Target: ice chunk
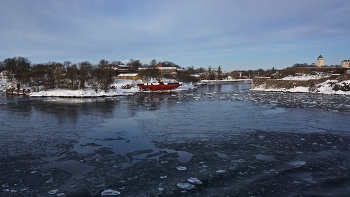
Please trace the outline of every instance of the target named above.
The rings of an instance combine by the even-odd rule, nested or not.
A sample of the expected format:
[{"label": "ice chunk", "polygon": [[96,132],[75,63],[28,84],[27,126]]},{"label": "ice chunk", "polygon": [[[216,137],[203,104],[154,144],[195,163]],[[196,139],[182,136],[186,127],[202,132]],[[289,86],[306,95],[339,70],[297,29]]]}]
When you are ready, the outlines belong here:
[{"label": "ice chunk", "polygon": [[158,187],[159,192],[160,191],[163,191],[165,189],[161,187]]},{"label": "ice chunk", "polygon": [[216,173],[225,173],[227,171],[225,170],[217,170]]},{"label": "ice chunk", "polygon": [[48,190],[48,194],[53,195],[57,193],[58,191],[58,189],[54,189],[49,191]]},{"label": "ice chunk", "polygon": [[163,179],[167,178],[167,175],[163,176],[160,176],[161,179]]},{"label": "ice chunk", "polygon": [[7,184],[1,184],[3,185],[1,186],[6,188],[10,186]]},{"label": "ice chunk", "polygon": [[291,161],[293,162],[288,162],[288,164],[295,165],[293,166],[299,167],[306,164],[306,162],[304,161]]},{"label": "ice chunk", "polygon": [[177,187],[179,187],[179,188],[188,190],[196,188],[195,187],[195,186],[191,184],[187,183],[177,183]]},{"label": "ice chunk", "polygon": [[200,180],[196,178],[192,178],[192,177],[187,180],[191,183],[198,184],[202,184],[202,180],[201,182]]},{"label": "ice chunk", "polygon": [[182,166],[178,166],[177,168],[176,166],[177,170],[181,170],[182,171],[187,170],[187,168]]},{"label": "ice chunk", "polygon": [[20,192],[26,191],[30,188],[29,187],[25,187],[19,190],[22,191]]},{"label": "ice chunk", "polygon": [[102,192],[101,193],[102,196],[111,195],[120,195],[120,192],[115,190],[109,189],[107,189]]},{"label": "ice chunk", "polygon": [[50,179],[45,182],[45,183],[49,183],[53,182],[53,179],[51,177]]},{"label": "ice chunk", "polygon": [[62,197],[67,195],[64,193],[58,193],[57,196]]}]

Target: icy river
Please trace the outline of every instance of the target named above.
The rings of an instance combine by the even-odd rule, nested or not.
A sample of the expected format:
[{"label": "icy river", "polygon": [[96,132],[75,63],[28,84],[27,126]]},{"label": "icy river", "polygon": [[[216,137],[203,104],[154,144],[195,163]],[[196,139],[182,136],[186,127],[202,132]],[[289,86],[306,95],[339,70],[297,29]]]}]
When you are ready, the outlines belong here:
[{"label": "icy river", "polygon": [[139,93],[132,96],[124,96],[109,98],[80,99],[46,98],[0,97],[0,196],[98,196],[110,194],[122,196],[350,196],[350,96],[344,96],[298,93],[249,92],[250,84],[226,84],[224,85],[209,85],[183,92],[157,93]]}]

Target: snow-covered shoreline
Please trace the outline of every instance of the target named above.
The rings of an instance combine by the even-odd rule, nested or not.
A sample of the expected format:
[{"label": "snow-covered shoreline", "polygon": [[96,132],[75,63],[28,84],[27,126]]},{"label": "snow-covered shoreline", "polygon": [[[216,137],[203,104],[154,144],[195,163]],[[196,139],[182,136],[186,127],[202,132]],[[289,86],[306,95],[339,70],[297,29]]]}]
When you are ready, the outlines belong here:
[{"label": "snow-covered shoreline", "polygon": [[300,86],[289,89],[283,88],[266,88],[262,86],[249,89],[252,91],[274,92],[282,92],[301,93],[312,93],[327,94],[346,95],[350,95],[350,91],[334,90],[335,85],[336,86],[340,87],[349,86],[350,84],[350,80],[338,82],[338,80],[328,80],[324,82],[319,84],[318,84],[313,87],[302,87]]},{"label": "snow-covered shoreline", "polygon": [[[132,95],[140,91],[133,80],[117,80],[109,86],[114,88],[111,88],[107,91],[99,90],[95,90],[91,88],[88,88],[84,90],[76,90],[58,89],[40,90],[42,91],[28,93],[28,96],[33,97],[50,97],[83,98],[108,97],[110,97]],[[184,83],[178,88],[171,90],[171,92],[188,90],[190,89],[197,88],[192,84]],[[5,80],[0,80],[0,84],[4,92],[8,88],[12,85]],[[131,88],[127,89],[122,88],[127,85],[131,85]],[[24,89],[29,89],[28,87]]]}]

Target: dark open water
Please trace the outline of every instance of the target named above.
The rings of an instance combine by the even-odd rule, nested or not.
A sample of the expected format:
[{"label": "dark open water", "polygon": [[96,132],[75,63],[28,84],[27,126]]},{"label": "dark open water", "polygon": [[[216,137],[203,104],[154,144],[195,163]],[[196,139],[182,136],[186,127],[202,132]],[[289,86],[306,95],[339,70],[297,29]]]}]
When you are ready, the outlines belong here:
[{"label": "dark open water", "polygon": [[[192,91],[164,93],[142,93],[132,96],[92,99],[29,98],[13,97],[0,97],[0,196],[99,196],[106,188],[121,192],[120,196],[350,196],[349,174],[350,166],[349,152],[350,144],[350,97],[329,95],[249,92],[250,84],[226,84],[224,85],[208,85]],[[201,183],[191,183],[191,178],[197,178]]]}]

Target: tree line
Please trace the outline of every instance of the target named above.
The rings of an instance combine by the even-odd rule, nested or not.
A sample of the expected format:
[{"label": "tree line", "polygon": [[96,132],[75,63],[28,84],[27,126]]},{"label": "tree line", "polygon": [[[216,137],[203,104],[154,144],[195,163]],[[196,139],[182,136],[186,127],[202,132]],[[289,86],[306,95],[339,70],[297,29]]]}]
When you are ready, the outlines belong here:
[{"label": "tree line", "polygon": [[[111,83],[113,82],[113,77],[118,76],[121,72],[126,73],[138,73],[144,77],[149,78],[156,78],[160,77],[159,69],[152,69],[155,65],[160,64],[164,67],[173,67],[180,68],[178,65],[170,61],[160,62],[153,60],[148,64],[142,64],[140,60],[131,59],[125,64],[121,61],[116,61],[110,62],[104,59],[100,60],[98,64],[93,64],[88,61],[85,61],[77,63],[73,63],[69,61],[59,62],[50,61],[45,63],[32,64],[28,58],[24,57],[15,57],[11,58],[8,58],[1,62],[0,63],[0,72],[4,73],[9,81],[12,82],[16,81],[21,84],[34,87],[37,86],[43,86],[47,89],[56,88],[70,89],[75,90],[80,89],[84,89],[88,86],[94,89],[100,89],[106,91]],[[150,69],[139,70],[141,67]]]},{"label": "tree line", "polygon": [[[50,61],[45,63],[32,64],[28,58],[24,57],[12,57],[0,62],[0,72],[5,71],[5,74],[10,82],[15,81],[21,84],[33,87],[38,86],[43,86],[47,89],[55,88],[70,89],[75,90],[80,89],[84,89],[88,86],[94,89],[100,89],[106,91],[111,83],[113,82],[113,77],[118,75],[123,71],[119,70],[124,68],[123,73],[137,73],[144,79],[161,78],[159,77],[174,79],[184,82],[197,82],[204,79],[211,80],[218,80],[225,79],[229,77],[236,78],[243,78],[241,77],[251,78],[255,76],[266,76],[271,74],[277,70],[272,69],[266,70],[261,69],[257,70],[240,71],[222,72],[220,65],[216,68],[209,66],[207,69],[202,67],[196,68],[192,67],[182,68],[178,65],[170,61],[158,62],[156,60],[152,60],[149,64],[142,64],[140,60],[131,59],[125,64],[121,61],[116,61],[110,62],[104,59],[100,60],[98,64],[93,64],[88,61],[84,61],[77,63],[73,63],[69,61],[59,62]],[[164,67],[174,67],[178,69],[176,75],[162,73],[155,67],[160,64]],[[146,69],[139,69],[141,68],[148,68]]]}]

